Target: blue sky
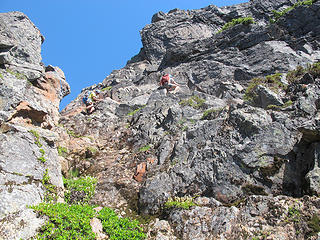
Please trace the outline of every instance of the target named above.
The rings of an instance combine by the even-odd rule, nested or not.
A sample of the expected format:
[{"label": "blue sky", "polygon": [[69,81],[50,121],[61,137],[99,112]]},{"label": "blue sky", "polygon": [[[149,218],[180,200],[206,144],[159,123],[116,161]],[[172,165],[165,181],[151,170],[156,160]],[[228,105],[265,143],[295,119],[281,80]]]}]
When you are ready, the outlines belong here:
[{"label": "blue sky", "polygon": [[150,24],[153,14],[159,11],[167,12],[172,9],[176,8],[183,9],[197,9],[205,7],[211,4],[218,6],[224,6],[247,2],[248,0],[165,0],[160,1],[152,0],[119,0],[115,1],[111,0],[56,0],[52,1],[36,0],[0,0],[0,12],[17,11],[24,12],[34,23],[45,37],[45,41],[42,46],[42,53],[43,61],[46,65],[50,64],[55,66],[59,66],[64,72],[67,80],[71,87],[71,94],[66,97],[62,100],[60,108],[62,109],[80,93],[82,88],[101,82],[112,70],[119,69],[125,66],[127,61],[137,54],[142,46],[139,32],[146,24]]}]

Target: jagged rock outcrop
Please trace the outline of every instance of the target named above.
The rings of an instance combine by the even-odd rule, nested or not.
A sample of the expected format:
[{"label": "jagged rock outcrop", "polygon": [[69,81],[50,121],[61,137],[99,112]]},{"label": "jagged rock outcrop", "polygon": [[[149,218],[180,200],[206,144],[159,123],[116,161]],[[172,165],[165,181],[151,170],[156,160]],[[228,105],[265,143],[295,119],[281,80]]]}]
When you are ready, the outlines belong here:
[{"label": "jagged rock outcrop", "polygon": [[[60,101],[70,90],[63,73],[58,67],[49,66],[45,68],[41,62],[41,45],[44,38],[25,14],[18,12],[0,13],[0,120],[0,231],[0,239],[28,239],[34,236],[46,220],[38,217],[35,212],[27,207],[42,202],[47,196],[47,190],[45,184],[55,185],[57,193],[62,194],[63,185],[60,164],[57,160],[58,154],[55,144],[59,138],[58,134],[52,131],[59,119],[59,107]],[[48,183],[44,183],[44,177],[51,179]]]},{"label": "jagged rock outcrop", "polygon": [[[320,60],[319,42],[320,4],[315,0],[312,5],[297,5],[273,23],[268,20],[274,17],[273,10],[282,11],[298,1],[252,1],[235,6],[219,8],[213,5],[199,10],[186,11],[175,9],[167,13],[160,12],[154,15],[151,24],[146,26],[141,32],[143,47],[138,55],[132,58],[123,69],[113,71],[102,83],[85,89],[62,113],[61,123],[82,135],[93,133],[96,141],[109,132],[116,135],[127,122],[126,149],[118,161],[124,161],[131,173],[125,176],[122,168],[105,167],[115,173],[110,181],[110,175],[99,175],[99,183],[107,180],[109,189],[98,190],[98,195],[111,196],[111,187],[125,193],[138,178],[140,182],[134,188],[138,195],[122,195],[130,208],[137,205],[129,202],[138,200],[138,211],[142,214],[160,214],[165,203],[170,197],[201,196],[213,201],[219,201],[224,207],[202,207],[169,213],[167,219],[178,236],[184,239],[191,239],[197,236],[201,239],[243,239],[247,236],[255,237],[261,229],[257,224],[251,224],[256,217],[271,209],[258,209],[255,215],[245,215],[250,205],[238,205],[231,208],[227,207],[242,199],[258,199],[256,204],[268,205],[284,199],[280,208],[287,209],[294,197],[318,194],[318,147],[319,136],[318,121],[319,75],[302,77],[298,82],[287,83],[286,74],[300,65],[304,67]],[[302,221],[306,224],[302,235],[296,234],[296,228],[286,224],[279,226],[270,239],[300,239],[307,236],[311,230],[307,223],[319,209],[315,197],[312,210],[306,211]],[[90,116],[78,111],[83,93],[93,89],[103,89],[102,101],[97,104],[98,110]],[[171,73],[181,86],[177,94],[167,94],[158,87],[159,77],[165,73]],[[224,24],[236,18],[252,16],[256,23],[250,25],[240,24],[224,31],[219,31]],[[263,78],[270,74],[265,83],[258,84],[251,93],[254,97],[247,99],[253,78]],[[281,73],[277,90],[270,83],[276,73]],[[135,166],[139,169],[146,166],[146,173],[134,173]],[[167,239],[160,234],[152,232],[154,239]],[[148,154],[131,158],[130,154],[140,152]],[[122,185],[113,183],[125,178]],[[110,198],[103,203],[114,204]],[[282,222],[280,215],[272,216]],[[252,195],[260,195],[268,197],[248,197]],[[269,229],[276,228],[276,224],[271,224]],[[82,166],[81,171],[87,172]]]}]

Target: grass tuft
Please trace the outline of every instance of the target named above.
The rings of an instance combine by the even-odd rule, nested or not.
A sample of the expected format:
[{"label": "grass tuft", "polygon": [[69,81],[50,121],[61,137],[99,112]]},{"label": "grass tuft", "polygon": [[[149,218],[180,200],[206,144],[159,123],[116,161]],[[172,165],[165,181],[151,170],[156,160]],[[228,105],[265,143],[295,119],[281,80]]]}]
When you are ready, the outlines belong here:
[{"label": "grass tuft", "polygon": [[235,26],[235,25],[242,24],[246,25],[253,24],[255,23],[253,18],[251,17],[240,17],[242,18],[233,19],[229,22],[224,25],[218,32],[218,33],[222,33],[221,32],[231,28]]}]

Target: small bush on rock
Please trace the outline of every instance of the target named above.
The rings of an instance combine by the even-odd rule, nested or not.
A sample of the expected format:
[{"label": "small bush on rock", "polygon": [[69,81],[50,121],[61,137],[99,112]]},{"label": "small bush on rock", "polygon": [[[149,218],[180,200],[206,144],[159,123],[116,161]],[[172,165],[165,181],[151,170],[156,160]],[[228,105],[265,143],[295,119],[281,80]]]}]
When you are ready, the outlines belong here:
[{"label": "small bush on rock", "polygon": [[263,78],[253,78],[250,82],[247,88],[244,96],[244,100],[251,102],[253,101],[256,96],[255,89],[260,85],[268,87],[271,90],[276,93],[279,93],[280,90],[286,90],[287,86],[287,85],[282,82],[281,83],[281,78],[282,74],[280,73],[274,73],[276,74],[269,75]]},{"label": "small bush on rock", "polygon": [[40,142],[40,137],[39,133],[35,130],[29,130],[29,132],[33,134],[36,139],[35,142],[35,143],[40,149],[42,146],[42,144]]},{"label": "small bush on rock", "polygon": [[204,107],[205,99],[203,99],[198,96],[193,96],[187,99],[185,99],[179,102],[180,105],[185,106],[189,106],[195,109],[199,109]]},{"label": "small bush on rock", "polygon": [[57,151],[58,151],[58,155],[60,156],[64,156],[63,157],[67,155],[68,153],[68,149],[65,147],[58,146]]},{"label": "small bush on rock", "polygon": [[180,208],[185,209],[187,210],[191,208],[189,207],[195,206],[197,205],[193,202],[193,198],[189,197],[175,197],[173,198],[169,198],[167,202],[165,204],[165,208]]},{"label": "small bush on rock", "polygon": [[150,150],[151,146],[150,145],[146,145],[146,146],[139,148],[139,152],[145,152],[149,150]]},{"label": "small bush on rock", "polygon": [[37,239],[46,239],[62,240],[69,239],[94,240],[96,235],[91,231],[90,221],[95,215],[95,211],[91,206],[87,205],[69,205],[65,203],[58,203],[54,204],[44,203],[40,203],[39,205],[30,207],[41,215],[45,215],[49,217],[49,221],[40,229],[40,233],[38,234]]},{"label": "small bush on rock", "polygon": [[103,229],[109,236],[111,240],[119,240],[117,239],[126,240],[140,240],[145,239],[145,235],[143,231],[142,227],[140,227],[139,222],[136,220],[131,221],[130,219],[126,218],[122,218],[118,216],[117,215],[112,209],[107,208],[103,208],[99,213],[98,217],[102,222]]},{"label": "small bush on rock", "polygon": [[296,69],[288,72],[286,78],[289,83],[293,83],[297,82],[306,72],[306,68],[305,70],[302,66],[298,66]]},{"label": "small bush on rock", "polygon": [[88,176],[87,177],[83,177],[76,179],[68,179],[64,178],[63,180],[66,188],[65,197],[65,201],[68,203],[88,203],[91,198],[93,197],[95,190],[96,185],[98,180],[92,177]]},{"label": "small bush on rock", "polygon": [[308,222],[308,226],[311,230],[310,234],[309,235],[313,236],[318,234],[320,231],[320,217],[318,215],[314,214],[310,220]]},{"label": "small bush on rock", "polygon": [[215,109],[209,109],[203,112],[203,114],[201,118],[201,120],[210,120],[214,119],[219,116],[219,115],[223,110],[225,108],[219,108]]},{"label": "small bush on rock", "polygon": [[297,68],[287,73],[286,80],[290,83],[296,83],[307,73],[309,73],[314,79],[319,78],[320,78],[320,62],[318,62],[313,64],[312,64],[305,68],[304,68],[301,66],[297,66]]},{"label": "small bush on rock", "polygon": [[310,6],[314,3],[318,1],[316,0],[307,0],[303,1],[299,1],[292,6],[284,9],[285,10],[279,11],[272,10],[273,15],[270,19],[270,23],[274,23],[276,22],[283,16],[292,10],[299,6],[304,5]]},{"label": "small bush on rock", "polygon": [[253,18],[251,17],[240,17],[242,18],[233,19],[229,22],[224,25],[218,32],[219,33],[226,30],[231,28],[235,26],[235,25],[242,24],[246,25],[253,24],[255,23]]},{"label": "small bush on rock", "polygon": [[307,68],[307,71],[315,78],[320,78],[320,62],[316,62],[318,63],[315,63],[311,65]]}]

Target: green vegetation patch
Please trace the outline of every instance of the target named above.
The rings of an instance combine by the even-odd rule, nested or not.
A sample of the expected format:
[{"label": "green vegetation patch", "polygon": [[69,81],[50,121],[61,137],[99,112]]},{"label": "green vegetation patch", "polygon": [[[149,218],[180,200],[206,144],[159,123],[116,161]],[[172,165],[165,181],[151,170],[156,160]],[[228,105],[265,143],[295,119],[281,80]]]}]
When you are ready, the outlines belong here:
[{"label": "green vegetation patch", "polygon": [[150,145],[146,145],[146,146],[139,148],[139,152],[145,152],[151,149],[151,146]]},{"label": "green vegetation patch", "polygon": [[37,239],[46,239],[63,240],[67,239],[80,240],[95,240],[96,236],[92,231],[90,224],[91,219],[95,217],[99,218],[102,222],[103,230],[109,235],[109,239],[114,240],[140,240],[145,239],[145,234],[140,226],[138,221],[134,220],[132,221],[127,218],[121,218],[112,210],[105,207],[98,213],[94,210],[92,206],[86,204],[82,205],[76,204],[70,205],[66,203],[57,203],[53,204],[45,203],[40,203],[39,205],[30,207],[42,215],[49,217],[49,221],[40,229],[40,233],[37,235]]},{"label": "green vegetation patch", "polygon": [[27,79],[26,75],[16,72],[13,71],[9,69],[6,69],[6,70],[9,74],[13,75],[18,79],[26,80]]},{"label": "green vegetation patch", "polygon": [[251,102],[253,101],[256,96],[255,90],[256,90],[259,85],[261,85],[267,87],[274,92],[277,93],[281,90],[286,90],[287,86],[287,85],[281,82],[281,78],[282,74],[280,73],[274,73],[276,74],[269,75],[264,78],[253,78],[250,82],[247,88],[244,96],[244,100]]},{"label": "green vegetation patch", "polygon": [[203,99],[198,96],[193,96],[187,99],[185,99],[179,102],[180,105],[185,106],[189,106],[195,109],[199,109],[204,107],[205,103],[205,99]]},{"label": "green vegetation patch", "polygon": [[132,111],[127,114],[129,116],[133,116],[134,115],[145,107],[147,105],[143,106]]},{"label": "green vegetation patch", "polygon": [[75,138],[80,138],[83,136],[79,135],[78,135],[72,130],[66,129],[68,130],[66,130],[69,135]]},{"label": "green vegetation patch", "polygon": [[73,168],[69,170],[68,174],[69,178],[76,178],[80,176],[80,172],[79,169],[75,168]]},{"label": "green vegetation patch", "polygon": [[30,207],[41,215],[45,215],[49,217],[49,221],[40,229],[40,233],[38,234],[37,239],[50,239],[61,240],[70,239],[93,240],[95,239],[95,235],[92,231],[90,224],[90,220],[95,216],[95,210],[91,206],[87,205],[69,205],[65,203],[58,203],[54,204],[44,203],[40,203],[39,205]]},{"label": "green vegetation patch", "polygon": [[2,74],[0,72],[0,79],[2,79],[3,81],[4,78]]},{"label": "green vegetation patch", "polygon": [[186,119],[182,119],[178,121],[177,125],[179,129],[183,131],[187,131],[188,130],[188,126],[185,124],[187,124],[187,120]]},{"label": "green vegetation patch", "polygon": [[209,109],[203,112],[203,114],[201,118],[201,120],[211,120],[216,118],[224,109],[225,108],[220,108],[216,109]]},{"label": "green vegetation patch", "polygon": [[283,16],[292,10],[299,6],[303,5],[310,6],[314,3],[318,1],[316,0],[306,0],[304,1],[300,1],[296,3],[292,6],[284,9],[285,10],[280,11],[272,10],[273,15],[270,19],[270,23],[274,23],[276,22]]},{"label": "green vegetation patch", "polygon": [[309,235],[313,236],[318,234],[320,231],[320,219],[319,215],[314,214],[310,220],[308,222],[308,226],[311,230],[311,231]]},{"label": "green vegetation patch", "polygon": [[251,17],[240,17],[242,18],[233,19],[229,22],[224,25],[218,32],[219,33],[226,30],[231,28],[235,26],[235,25],[242,24],[246,25],[253,24],[255,23],[253,18]]},{"label": "green vegetation patch", "polygon": [[51,184],[51,179],[48,173],[48,169],[46,169],[43,175],[42,182],[43,186],[45,187],[46,191],[44,195],[44,198],[45,202],[52,202],[57,200],[57,187],[55,185]]},{"label": "green vegetation patch", "polygon": [[320,62],[318,62],[313,64],[309,66],[308,65],[307,71],[315,78],[316,78],[320,77]]},{"label": "green vegetation patch", "polygon": [[100,90],[103,91],[110,91],[112,88],[112,86],[109,86],[105,87],[102,89]]},{"label": "green vegetation patch", "polygon": [[287,221],[288,220],[295,222],[299,222],[301,219],[301,212],[297,207],[293,206],[292,206],[288,208],[288,217]]},{"label": "green vegetation patch", "polygon": [[304,74],[308,73],[314,78],[319,78],[320,76],[320,62],[318,62],[313,64],[312,64],[305,68],[304,68],[301,66],[297,66],[297,68],[291,71],[289,71],[286,77],[286,80],[290,83],[295,83],[299,81],[304,75]]},{"label": "green vegetation patch", "polygon": [[277,111],[281,110],[290,106],[293,104],[293,101],[289,100],[288,101],[284,103],[284,104],[280,106],[276,105],[269,105],[268,104],[267,109],[271,109]]},{"label": "green vegetation patch", "polygon": [[40,148],[43,146],[40,142],[40,137],[39,133],[35,130],[29,130],[29,132],[33,134],[36,139],[35,142],[36,145]]},{"label": "green vegetation patch", "polygon": [[126,218],[121,218],[112,210],[108,208],[103,208],[99,213],[98,218],[102,221],[103,229],[109,236],[111,240],[136,240],[145,239],[146,236],[143,232],[143,228],[140,226],[138,221],[136,220],[131,221],[130,219]]},{"label": "green vegetation patch", "polygon": [[193,201],[193,198],[189,197],[175,197],[173,198],[169,198],[165,204],[165,208],[179,208],[188,210],[189,209],[193,206],[197,206],[196,205]]},{"label": "green vegetation patch", "polygon": [[295,70],[289,71],[287,74],[286,79],[288,82],[289,83],[294,83],[298,81],[307,71],[306,69],[301,66],[298,66]]},{"label": "green vegetation patch", "polygon": [[41,153],[41,157],[40,157],[37,159],[43,163],[45,163],[46,162],[45,153],[44,149],[40,148],[39,151]]},{"label": "green vegetation patch", "polygon": [[93,197],[97,183],[97,179],[89,176],[85,177],[83,177],[76,179],[68,179],[64,178],[63,181],[66,189],[65,196],[65,201],[68,203],[88,203],[91,198]]},{"label": "green vegetation patch", "polygon": [[61,156],[65,157],[68,153],[68,149],[65,147],[58,146],[57,151],[58,151],[58,155]]},{"label": "green vegetation patch", "polygon": [[87,147],[87,150],[91,152],[93,155],[97,153],[98,151],[98,149],[93,147]]}]

